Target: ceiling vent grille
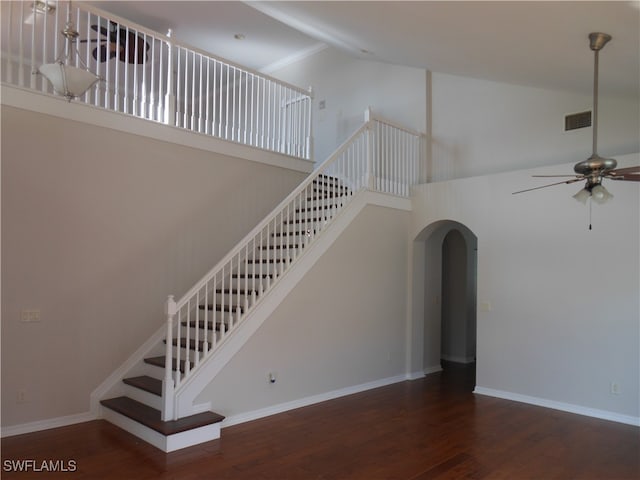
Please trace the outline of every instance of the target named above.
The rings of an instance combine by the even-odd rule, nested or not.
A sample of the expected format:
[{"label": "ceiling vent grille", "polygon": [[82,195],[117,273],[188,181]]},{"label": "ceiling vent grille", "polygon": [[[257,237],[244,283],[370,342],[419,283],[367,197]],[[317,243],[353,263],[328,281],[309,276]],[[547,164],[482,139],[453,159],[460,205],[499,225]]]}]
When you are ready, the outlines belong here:
[{"label": "ceiling vent grille", "polygon": [[565,131],[568,131],[583,128],[590,127],[592,124],[592,113],[593,112],[589,111],[582,112],[568,115],[565,116]]}]

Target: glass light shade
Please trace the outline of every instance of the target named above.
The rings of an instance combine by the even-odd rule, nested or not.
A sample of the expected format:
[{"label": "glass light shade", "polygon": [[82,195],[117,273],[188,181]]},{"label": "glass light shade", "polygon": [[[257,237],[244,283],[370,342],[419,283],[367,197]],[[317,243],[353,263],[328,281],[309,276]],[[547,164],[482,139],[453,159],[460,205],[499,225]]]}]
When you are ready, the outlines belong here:
[{"label": "glass light shade", "polygon": [[99,81],[99,77],[86,70],[80,68],[67,65],[61,62],[44,64],[39,67],[39,72],[50,81],[56,93],[64,96],[69,100],[80,96],[83,94],[97,82]]},{"label": "glass light shade", "polygon": [[587,199],[591,196],[591,192],[589,191],[585,188],[583,188],[572,197],[583,204],[586,204]]},{"label": "glass light shade", "polygon": [[613,197],[606,189],[605,187],[600,184],[593,187],[591,191],[592,198],[595,202],[599,204],[603,204]]}]

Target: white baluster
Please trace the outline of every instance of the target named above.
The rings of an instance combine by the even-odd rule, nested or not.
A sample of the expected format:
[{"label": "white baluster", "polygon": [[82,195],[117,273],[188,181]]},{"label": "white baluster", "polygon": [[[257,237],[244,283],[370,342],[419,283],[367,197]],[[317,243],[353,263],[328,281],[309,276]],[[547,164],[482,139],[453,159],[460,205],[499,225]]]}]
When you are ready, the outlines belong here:
[{"label": "white baluster", "polygon": [[[203,357],[207,354],[209,350],[208,333],[208,308],[204,308],[203,333],[202,335],[203,341],[202,351]],[[209,281],[205,285],[205,305],[209,305]],[[212,290],[212,295],[215,302],[215,290]],[[196,326],[199,328],[199,325]]]},{"label": "white baluster", "polygon": [[166,347],[165,350],[165,376],[163,382],[163,393],[162,398],[163,402],[162,419],[164,421],[172,420],[174,416],[174,381],[172,375],[172,360],[173,356],[172,351],[172,341],[173,323],[177,308],[173,295],[170,295],[165,305],[165,313],[167,317]]},{"label": "white baluster", "polygon": [[[196,303],[197,307],[196,310],[196,315],[194,333],[194,368],[198,366],[200,359],[199,343],[200,323],[200,290],[196,294]],[[187,337],[187,346],[186,344],[187,352],[189,349],[189,337]],[[206,302],[204,311],[206,312],[207,308]],[[190,323],[188,323],[188,327],[192,327]],[[189,333],[192,328],[188,328]]]}]

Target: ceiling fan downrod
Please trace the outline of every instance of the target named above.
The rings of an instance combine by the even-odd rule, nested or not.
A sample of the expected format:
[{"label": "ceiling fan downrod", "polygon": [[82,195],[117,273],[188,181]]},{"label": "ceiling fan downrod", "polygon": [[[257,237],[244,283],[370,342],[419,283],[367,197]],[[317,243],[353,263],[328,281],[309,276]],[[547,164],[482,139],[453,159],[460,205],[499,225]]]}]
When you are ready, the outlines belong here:
[{"label": "ceiling fan downrod", "polygon": [[599,76],[599,51],[613,38],[605,33],[597,32],[589,33],[590,48],[594,53],[593,107],[593,133],[592,154],[590,158],[575,165],[574,171],[579,174],[588,175],[599,171],[601,172],[615,169],[617,165],[617,160],[600,157],[597,151],[598,125],[598,98]]}]

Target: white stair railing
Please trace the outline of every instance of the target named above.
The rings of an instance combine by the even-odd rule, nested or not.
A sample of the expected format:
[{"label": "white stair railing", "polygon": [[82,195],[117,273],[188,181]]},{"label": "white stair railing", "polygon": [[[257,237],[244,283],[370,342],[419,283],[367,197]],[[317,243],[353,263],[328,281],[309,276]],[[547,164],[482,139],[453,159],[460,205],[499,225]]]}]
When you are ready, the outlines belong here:
[{"label": "white stair railing", "polygon": [[419,182],[423,143],[423,135],[371,115],[368,109],[365,115],[366,123],[358,130],[286,198],[206,275],[177,302],[171,295],[166,303],[167,321],[165,376],[163,384],[163,420],[178,419],[175,404],[175,393],[225,341],[305,250],[328,226],[331,221],[352,199],[355,193],[365,188],[384,193],[408,197],[410,186]]},{"label": "white stair railing", "polygon": [[227,140],[304,159],[311,159],[311,93],[307,91],[181,43],[170,37],[150,30],[81,2],[47,2],[8,1],[0,3],[1,81],[7,84],[48,94],[54,94],[52,86],[38,71],[38,66],[58,60],[65,47],[61,31],[65,26],[68,10],[79,35],[76,45],[79,55],[71,54],[73,66],[82,67],[81,61],[103,80],[74,101],[158,122]]}]

